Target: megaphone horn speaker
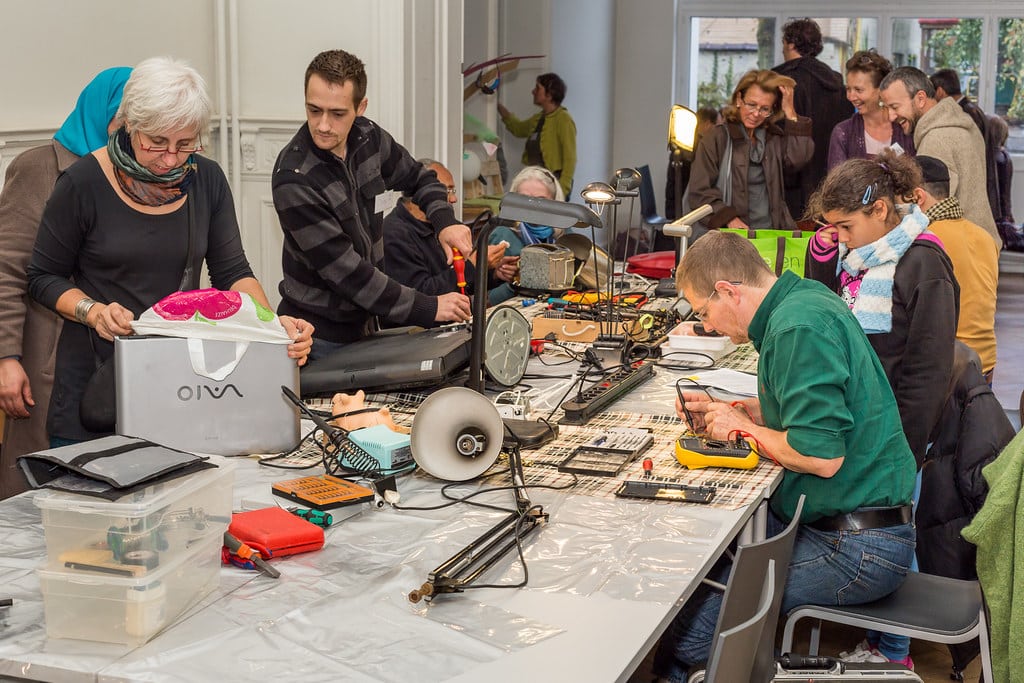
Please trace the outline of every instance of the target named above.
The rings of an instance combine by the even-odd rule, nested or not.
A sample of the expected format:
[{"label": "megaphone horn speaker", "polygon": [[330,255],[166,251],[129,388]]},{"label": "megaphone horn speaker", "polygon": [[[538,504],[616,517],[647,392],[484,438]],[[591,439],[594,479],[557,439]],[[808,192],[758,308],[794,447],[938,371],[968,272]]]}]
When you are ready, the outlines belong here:
[{"label": "megaphone horn speaker", "polygon": [[487,398],[469,388],[451,387],[439,390],[428,397],[419,407],[414,418],[411,431],[411,451],[416,463],[428,474],[445,481],[467,481],[482,475],[497,459],[501,449],[504,435],[504,425],[496,408]]}]

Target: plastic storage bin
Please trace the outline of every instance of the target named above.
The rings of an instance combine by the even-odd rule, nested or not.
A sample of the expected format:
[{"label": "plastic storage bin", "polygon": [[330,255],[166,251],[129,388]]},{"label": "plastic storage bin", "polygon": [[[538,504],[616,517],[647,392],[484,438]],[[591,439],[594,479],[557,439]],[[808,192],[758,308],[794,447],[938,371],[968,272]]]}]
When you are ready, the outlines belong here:
[{"label": "plastic storage bin", "polygon": [[52,570],[73,569],[73,565],[92,565],[115,575],[124,568],[124,564],[162,567],[189,550],[194,543],[211,535],[220,538],[230,522],[235,463],[227,459],[212,457],[217,467],[151,486],[113,501],[87,496],[47,490],[37,494],[34,501],[41,510],[48,555],[47,567]]},{"label": "plastic storage bin", "polygon": [[715,360],[720,358],[736,349],[736,345],[726,336],[704,336],[696,335],[693,330],[695,322],[682,322],[670,331],[667,337],[667,342],[663,346],[663,351],[674,352],[687,351],[705,354]]},{"label": "plastic storage bin", "polygon": [[122,644],[133,648],[141,645],[171,623],[218,585],[223,534],[211,533],[193,544],[170,561],[131,577],[91,570],[59,570],[37,569],[43,596],[47,635],[51,638],[68,638]]}]

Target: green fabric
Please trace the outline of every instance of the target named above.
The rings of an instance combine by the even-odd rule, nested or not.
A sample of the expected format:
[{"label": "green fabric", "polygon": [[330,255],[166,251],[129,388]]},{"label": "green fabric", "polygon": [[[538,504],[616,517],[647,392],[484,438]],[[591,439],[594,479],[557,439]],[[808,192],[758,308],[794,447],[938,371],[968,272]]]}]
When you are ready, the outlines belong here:
[{"label": "green fabric", "polygon": [[964,538],[977,546],[977,571],[990,614],[990,646],[994,680],[1002,682],[1024,681],[1024,609],[1020,602],[1024,592],[1024,469],[1024,431],[1020,431],[997,458],[983,469],[983,476],[990,487],[985,502],[972,521],[961,533]]},{"label": "green fabric", "polygon": [[[809,241],[814,233],[803,233],[798,237],[794,237],[794,231],[770,229],[749,230],[730,228],[720,228],[721,231],[734,233],[748,238],[765,260],[769,267],[778,275],[785,271],[790,271],[803,278],[805,270],[805,257]],[[783,261],[780,267],[777,263],[779,251],[781,240]],[[752,232],[754,236],[750,238]]]},{"label": "green fabric", "polygon": [[803,455],[829,459],[846,458],[837,473],[830,479],[786,470],[781,484],[771,498],[771,508],[784,520],[791,519],[801,492],[807,496],[801,521],[807,522],[869,506],[892,506],[910,503],[916,474],[916,463],[904,436],[895,398],[877,356],[862,329],[842,299],[815,280],[803,280],[787,270],[771,288],[752,319],[747,333],[759,353],[758,392],[764,424],[773,430],[786,431],[789,445]]},{"label": "green fabric", "polygon": [[[547,169],[559,175],[559,183],[568,199],[572,185],[577,160],[576,145],[576,126],[568,111],[564,107],[560,107],[546,117],[540,136],[540,148]],[[502,119],[509,132],[520,138],[528,137],[534,130],[543,112],[541,111],[523,121],[512,115]],[[521,162],[529,164],[525,150]]]},{"label": "green fabric", "polygon": [[481,121],[468,113],[464,112],[464,116],[463,131],[464,135],[473,135],[479,140],[496,144],[500,143],[500,139],[495,132],[490,129]]}]

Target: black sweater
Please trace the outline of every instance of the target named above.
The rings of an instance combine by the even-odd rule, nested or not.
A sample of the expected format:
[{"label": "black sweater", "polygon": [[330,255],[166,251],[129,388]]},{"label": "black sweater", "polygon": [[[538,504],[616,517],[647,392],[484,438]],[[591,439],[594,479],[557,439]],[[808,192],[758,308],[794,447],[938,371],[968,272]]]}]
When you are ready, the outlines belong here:
[{"label": "black sweater", "polygon": [[303,125],[278,156],[272,181],[273,199],[284,233],[282,300],[277,312],[303,318],[316,326],[315,337],[341,344],[363,338],[373,315],[401,324],[433,325],[438,300],[397,283],[383,272],[383,216],[375,205],[378,196],[387,190],[407,191],[425,211],[437,231],[457,222],[447,199],[447,189],[384,130],[368,119],[358,117],[350,131],[345,161],[314,145],[307,126]]},{"label": "black sweater", "polygon": [[[905,435],[920,468],[924,460],[929,437],[942,411],[950,381],[959,308],[959,287],[953,275],[951,262],[942,248],[930,240],[917,239],[896,266],[893,289],[892,328],[889,333],[871,334],[866,336],[879,358],[896,398]],[[829,261],[821,262],[810,256],[806,260],[806,276],[818,280],[838,293],[841,285],[836,270],[838,251]]]}]

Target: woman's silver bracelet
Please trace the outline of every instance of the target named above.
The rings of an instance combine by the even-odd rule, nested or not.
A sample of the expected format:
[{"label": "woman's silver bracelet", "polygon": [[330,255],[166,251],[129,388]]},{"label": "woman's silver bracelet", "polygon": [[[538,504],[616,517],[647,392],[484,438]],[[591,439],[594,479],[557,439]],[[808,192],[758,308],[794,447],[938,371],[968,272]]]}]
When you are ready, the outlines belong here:
[{"label": "woman's silver bracelet", "polygon": [[74,318],[80,323],[87,326],[87,317],[90,310],[97,302],[91,298],[85,297],[76,303],[74,311]]}]

